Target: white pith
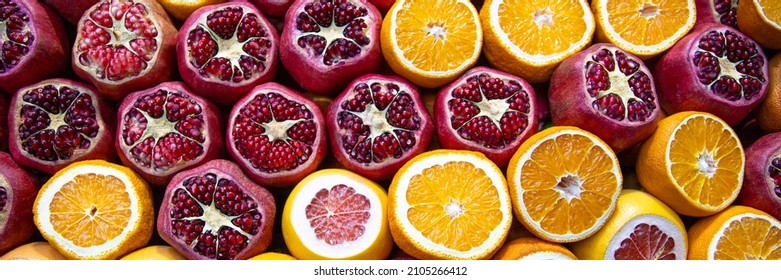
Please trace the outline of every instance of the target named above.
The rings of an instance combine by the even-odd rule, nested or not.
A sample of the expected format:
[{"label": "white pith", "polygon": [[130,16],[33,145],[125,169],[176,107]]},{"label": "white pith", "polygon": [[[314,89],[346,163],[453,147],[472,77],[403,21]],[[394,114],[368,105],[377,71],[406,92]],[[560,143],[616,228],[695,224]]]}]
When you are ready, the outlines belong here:
[{"label": "white pith", "polygon": [[554,22],[553,18],[554,14],[550,9],[550,7],[546,7],[545,9],[539,9],[532,15],[533,21],[537,26],[538,28],[542,28],[543,25],[550,27],[554,26]]},{"label": "white pith", "polygon": [[576,175],[567,175],[562,177],[558,179],[559,183],[552,188],[559,192],[559,198],[563,198],[567,200],[567,202],[571,202],[571,200],[576,198],[580,200],[580,194],[584,189],[582,188],[583,180]]},{"label": "white pith", "polygon": [[[760,1],[748,0],[743,0],[746,1],[751,1],[751,5],[752,3],[756,9],[757,9],[758,13],[764,22],[772,26],[776,30],[781,30],[781,23],[776,22],[770,19],[766,14],[765,8],[758,2]],[[775,1],[777,0],[773,0],[771,1]]]},{"label": "white pith", "polygon": [[456,201],[451,198],[449,204],[445,205],[445,209],[446,213],[450,216],[451,220],[455,219],[463,214],[465,211],[464,207],[457,201]]},{"label": "white pith", "polygon": [[[312,18],[309,14],[302,10],[305,15],[311,19],[313,23],[319,27],[320,31],[316,32],[303,32],[299,30],[296,30],[297,34],[293,43],[293,45],[299,53],[310,55],[311,54],[315,57],[324,57],[331,44],[338,39],[343,39],[363,49],[364,47],[351,38],[345,36],[344,32],[347,27],[351,25],[347,24],[340,27],[336,25],[336,12],[332,13],[331,22],[330,26],[326,27],[319,25],[316,20]],[[309,35],[313,35],[324,38],[326,41],[322,53],[314,53],[314,48],[302,48],[297,44],[298,39]],[[371,38],[371,33],[370,28],[364,28],[363,33],[369,38]],[[367,22],[371,22],[368,18],[368,12],[366,16],[355,17],[352,21],[359,19],[363,19]],[[336,62],[345,61],[341,58],[336,58]],[[356,4],[356,6],[360,6],[362,4]]]},{"label": "white pith", "polygon": [[551,251],[538,251],[540,252],[535,252],[519,258],[519,260],[573,260],[572,258],[566,255],[559,252]]},{"label": "white pith", "polygon": [[699,154],[697,162],[697,166],[700,172],[709,178],[712,178],[715,174],[718,168],[718,161],[714,159],[713,154],[706,150]]},{"label": "white pith", "polygon": [[14,196],[13,190],[7,179],[4,174],[0,174],[0,187],[4,188],[7,196],[5,208],[0,213],[0,229],[4,228],[5,224],[7,221],[8,215],[10,212],[13,204]]},{"label": "white pith", "polygon": [[641,7],[639,11],[642,16],[646,18],[653,18],[659,15],[659,7],[655,4],[651,2],[645,2]]},{"label": "white pith", "polygon": [[[455,258],[470,259],[485,255],[497,246],[501,245],[512,220],[512,208],[508,191],[501,172],[491,161],[469,154],[460,153],[456,154],[436,154],[427,157],[425,161],[417,161],[407,166],[407,170],[398,177],[397,189],[393,190],[396,195],[396,207],[389,210],[394,212],[401,229],[406,235],[428,251],[440,253],[444,256]],[[463,161],[473,164],[475,168],[482,169],[496,188],[502,214],[502,219],[494,229],[492,229],[488,237],[482,244],[467,251],[459,251],[434,242],[423,235],[409,220],[407,215],[411,206],[406,198],[410,180],[415,176],[422,173],[426,169],[436,165],[443,165],[449,162],[456,162]]]},{"label": "white pith", "polygon": [[[663,50],[669,49],[673,45],[681,38],[688,33],[695,23],[696,19],[696,13],[694,1],[687,1],[687,9],[690,15],[693,15],[687,18],[687,22],[670,37],[654,45],[650,46],[633,44],[627,41],[618,34],[610,23],[608,19],[610,16],[607,10],[607,2],[612,0],[604,0],[595,5],[598,14],[599,12],[599,17],[603,18],[606,23],[607,24],[603,27],[607,36],[613,39],[620,48],[625,49],[631,49],[636,51],[632,53],[649,54],[653,54]],[[643,9],[643,5],[637,8],[638,13]]]},{"label": "white pith", "polygon": [[[752,213],[742,213],[734,216],[726,220],[720,227],[716,232],[713,237],[709,242],[707,254],[707,258],[711,260],[715,259],[715,255],[717,251],[717,246],[721,238],[725,235],[724,233],[729,227],[731,223],[737,220],[744,218],[751,218],[764,220],[769,222],[771,226],[776,228],[781,229],[781,224],[778,220],[772,219],[766,216],[759,215]],[[770,250],[771,252],[774,250]]]},{"label": "white pith", "polygon": [[441,23],[429,23],[426,27],[427,32],[427,36],[431,36],[435,37],[435,40],[441,41],[444,43],[447,39],[447,27],[445,26]]},{"label": "white pith", "polygon": [[260,126],[264,128],[265,134],[269,139],[270,142],[281,141],[287,142],[287,141],[291,140],[288,134],[288,130],[297,124],[307,120],[303,119],[278,121],[274,118],[272,112],[272,120],[267,123],[261,123]]},{"label": "white pith", "polygon": [[[630,235],[634,232],[636,225],[645,224],[658,227],[664,234],[673,239],[675,246],[672,251],[675,254],[676,260],[685,260],[687,257],[687,249],[688,245],[685,238],[686,233],[681,231],[674,223],[666,218],[653,214],[647,214],[643,215],[639,215],[626,222],[612,237],[606,248],[604,258],[606,260],[615,260],[615,251],[621,246],[621,242],[630,237]],[[658,256],[652,259],[658,259]]]},{"label": "white pith", "polygon": [[[493,28],[492,32],[496,34],[504,49],[509,49],[513,55],[519,57],[528,63],[536,65],[547,65],[553,62],[561,61],[573,54],[582,49],[590,43],[596,26],[590,7],[586,1],[578,1],[578,3],[584,11],[583,19],[586,26],[586,31],[583,37],[568,48],[562,52],[545,55],[531,54],[521,49],[510,40],[510,36],[515,34],[507,34],[501,27],[499,20],[499,7],[504,1],[492,1],[488,11],[490,24]],[[551,27],[555,24],[551,18]],[[551,10],[551,16],[556,14]],[[548,6],[546,10],[550,11]],[[545,23],[544,19],[542,22]]]},{"label": "white pith", "polygon": [[[289,213],[284,214],[290,221],[294,234],[308,250],[318,255],[333,259],[349,258],[370,250],[373,245],[377,244],[377,240],[381,238],[380,234],[383,226],[383,221],[387,219],[386,211],[377,192],[370,187],[359,181],[341,174],[323,174],[295,188],[300,188],[296,196],[291,196],[292,202]],[[370,216],[368,220],[364,225],[365,229],[364,233],[354,241],[349,241],[336,245],[330,245],[317,237],[306,215],[306,208],[319,191],[326,189],[330,191],[331,187],[339,184],[343,184],[354,189],[356,194],[364,195],[369,201],[370,207],[368,211]]]},{"label": "white pith", "polygon": [[[515,95],[513,95],[503,99],[489,99],[485,96],[483,92],[482,87],[480,87],[480,91],[481,99],[479,102],[475,102],[469,101],[472,103],[481,111],[468,121],[464,122],[462,126],[479,117],[486,116],[500,131],[502,126],[500,122],[503,115],[510,112],[515,112],[518,110],[510,109],[510,105],[507,101]],[[456,130],[458,130],[462,127],[460,127]]]},{"label": "white pith", "polygon": [[[111,167],[92,165],[80,165],[72,168],[55,177],[48,183],[49,187],[39,193],[37,207],[34,212],[37,213],[37,220],[40,225],[39,229],[45,235],[52,239],[50,242],[55,242],[60,244],[68,250],[84,258],[93,258],[121,247],[122,243],[126,242],[131,229],[138,228],[140,221],[140,210],[138,198],[141,196],[131,187],[133,184],[130,179],[122,172]],[[119,235],[108,241],[103,244],[90,247],[81,247],[66,239],[60,234],[55,231],[50,221],[51,215],[49,208],[54,196],[60,189],[64,185],[72,181],[76,176],[90,173],[100,175],[110,175],[115,177],[121,181],[124,186],[130,201],[130,205],[128,209],[132,209],[127,225]]]}]

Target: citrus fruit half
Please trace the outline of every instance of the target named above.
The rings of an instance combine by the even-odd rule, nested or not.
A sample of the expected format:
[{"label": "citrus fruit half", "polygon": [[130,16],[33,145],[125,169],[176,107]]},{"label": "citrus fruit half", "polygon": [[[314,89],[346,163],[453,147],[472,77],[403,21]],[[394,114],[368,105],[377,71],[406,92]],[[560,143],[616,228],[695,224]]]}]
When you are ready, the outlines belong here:
[{"label": "citrus fruit half", "polygon": [[780,53],[773,56],[768,63],[768,82],[767,93],[765,98],[756,109],[755,114],[757,123],[763,131],[768,133],[781,131],[781,103],[781,53]]},{"label": "citrus fruit half", "polygon": [[738,1],[737,18],[738,25],[741,31],[755,40],[763,47],[770,49],[781,49],[781,1],[775,0],[743,0]]},{"label": "citrus fruit half", "polygon": [[32,242],[18,247],[8,252],[0,257],[0,260],[66,260],[66,257],[61,254],[47,242],[39,241],[35,242]]},{"label": "citrus fruit half", "polygon": [[690,248],[689,259],[700,260],[755,260],[759,259],[768,260],[781,260],[781,222],[761,211],[748,206],[732,206],[717,214],[697,221],[689,230]]},{"label": "citrus fruit half", "polygon": [[560,244],[550,242],[534,237],[522,237],[506,243],[492,258],[496,260],[575,260],[578,258],[565,247]]}]

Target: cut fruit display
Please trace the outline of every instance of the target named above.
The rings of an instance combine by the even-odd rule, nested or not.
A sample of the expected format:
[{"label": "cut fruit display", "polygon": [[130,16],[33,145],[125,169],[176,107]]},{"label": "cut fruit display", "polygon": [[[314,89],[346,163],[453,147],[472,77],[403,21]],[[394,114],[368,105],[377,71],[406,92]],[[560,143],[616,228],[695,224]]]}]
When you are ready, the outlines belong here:
[{"label": "cut fruit display", "polygon": [[740,29],[759,43],[763,47],[776,50],[781,49],[781,2],[774,0],[743,0],[738,1],[737,18],[738,25]]},{"label": "cut fruit display", "polygon": [[694,112],[682,112],[670,116],[660,121],[658,130],[642,145],[636,166],[636,170],[639,181],[646,191],[655,196],[681,215],[700,217],[714,214],[728,207],[736,198],[743,182],[745,159],[744,150],[735,132],[722,120],[708,113]]},{"label": "cut fruit display", "polygon": [[480,17],[485,39],[484,46],[484,53],[490,64],[500,70],[520,76],[533,83],[539,83],[548,81],[555,68],[563,60],[587,47],[590,43],[595,30],[595,20],[586,0],[573,1],[569,0],[524,1],[516,0],[489,0],[484,3],[480,13]]},{"label": "cut fruit display", "polygon": [[577,260],[578,258],[563,245],[546,241],[535,237],[523,237],[507,242],[492,258],[496,260]]},{"label": "cut fruit display", "polygon": [[594,135],[577,127],[555,126],[535,134],[522,144],[511,160],[507,172],[507,177],[515,216],[528,229],[538,237],[551,242],[564,243],[579,241],[591,236],[601,228],[612,214],[622,188],[623,179],[617,157],[607,144]]},{"label": "cut fruit display", "polygon": [[623,190],[619,197],[615,211],[602,228],[589,238],[571,245],[572,252],[581,259],[601,260],[686,260],[688,250],[688,237],[684,224],[678,215],[662,202],[646,192],[635,190]]},{"label": "cut fruit display", "polygon": [[717,214],[697,221],[689,230],[690,246],[689,259],[694,260],[781,260],[781,222],[761,211],[749,207],[736,205],[732,206]]},{"label": "cut fruit display", "polygon": [[512,219],[512,207],[505,179],[501,171],[495,164],[482,154],[477,152],[441,149],[423,153],[415,157],[398,170],[389,188],[389,224],[394,241],[404,252],[417,259],[488,259],[502,246],[508,234]]},{"label": "cut fruit display", "polygon": [[282,220],[282,232],[286,244],[292,256],[298,259],[308,260],[317,259],[366,259],[375,260],[388,258],[394,244],[388,226],[388,209],[387,194],[381,186],[355,173],[341,169],[323,169],[311,174],[305,178],[294,188],[285,204]]}]

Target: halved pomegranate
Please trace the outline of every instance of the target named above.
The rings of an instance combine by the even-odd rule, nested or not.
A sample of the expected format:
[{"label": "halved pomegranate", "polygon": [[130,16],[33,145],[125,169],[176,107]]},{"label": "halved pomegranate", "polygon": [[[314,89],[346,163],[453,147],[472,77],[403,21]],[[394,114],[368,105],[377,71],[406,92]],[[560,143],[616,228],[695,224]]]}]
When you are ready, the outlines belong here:
[{"label": "halved pomegranate", "polygon": [[33,234],[35,230],[32,211],[34,202],[40,186],[37,179],[14,162],[10,155],[4,152],[0,152],[0,256],[12,249],[25,243]]},{"label": "halved pomegranate", "polygon": [[0,0],[0,91],[11,94],[20,88],[40,81],[61,74],[67,65],[68,57],[68,42],[67,35],[61,20],[50,8],[37,1],[7,0]]},{"label": "halved pomegranate", "polygon": [[281,38],[280,57],[282,63],[294,79],[306,90],[314,93],[327,95],[336,93],[346,84],[360,75],[376,72],[380,66],[381,58],[379,38],[382,19],[379,11],[365,0],[296,0],[288,10]]},{"label": "halved pomegranate", "polygon": [[781,132],[776,132],[761,137],[746,149],[746,166],[744,180],[737,201],[739,204],[749,206],[768,213],[777,219],[781,219]]},{"label": "halved pomegranate", "polygon": [[275,187],[287,187],[298,183],[302,178],[315,171],[326,154],[326,130],[322,112],[314,102],[296,91],[276,83],[266,83],[255,88],[246,96],[235,104],[229,115],[227,138],[228,152],[250,177],[261,185]]},{"label": "halved pomegranate", "polygon": [[696,25],[711,23],[717,23],[724,24],[737,29],[738,28],[737,19],[737,12],[738,0],[695,0],[696,10],[697,10],[696,19]]},{"label": "halved pomegranate", "polygon": [[93,84],[103,95],[112,100],[118,101],[131,92],[151,87],[165,81],[172,80],[174,69],[176,37],[177,31],[163,8],[154,0],[111,0],[99,2],[86,11],[78,24],[77,35],[72,53],[72,67],[77,75]]},{"label": "halved pomegranate", "polygon": [[276,212],[275,200],[269,191],[253,182],[242,173],[241,169],[233,162],[218,159],[210,161],[201,166],[177,174],[167,186],[157,220],[157,229],[162,239],[188,259],[204,260],[213,259],[221,260],[238,259],[246,259],[262,253],[270,244]]},{"label": "halved pomegranate", "polygon": [[622,151],[644,140],[654,132],[661,112],[651,72],[640,59],[611,44],[597,44],[563,61],[554,72],[550,82],[549,95],[551,117],[554,125],[576,126],[593,133],[602,139],[617,153]]},{"label": "halved pomegranate", "polygon": [[9,109],[8,121],[9,129],[9,150],[14,159],[21,165],[48,174],[52,174],[74,162],[91,159],[116,160],[116,154],[112,145],[115,126],[115,116],[114,109],[92,86],[65,79],[51,79],[19,89],[12,98]]},{"label": "halved pomegranate", "polygon": [[219,116],[220,112],[216,105],[194,94],[182,82],[165,82],[156,87],[130,94],[123,100],[118,111],[118,126],[115,147],[123,164],[133,169],[152,185],[164,187],[177,172],[197,166],[222,155],[224,151],[222,128]]},{"label": "halved pomegranate", "polygon": [[368,74],[355,79],[331,104],[326,117],[328,129],[331,134],[330,146],[337,161],[348,169],[372,180],[379,181],[391,179],[395,172],[410,159],[428,149],[433,131],[433,123],[415,86],[400,77]]},{"label": "halved pomegranate", "polygon": [[85,11],[101,0],[41,0],[54,9],[54,11],[61,15],[64,19],[72,24],[77,25]]},{"label": "halved pomegranate", "polygon": [[8,115],[9,108],[10,96],[0,94],[0,151],[8,151]]},{"label": "halved pomegranate", "polygon": [[191,87],[198,94],[218,104],[231,105],[248,93],[253,87],[272,80],[276,74],[278,50],[278,33],[261,12],[249,3],[224,3],[202,7],[197,10],[189,17],[180,30],[177,44],[178,66],[183,81]]},{"label": "halved pomegranate", "polygon": [[684,111],[699,111],[711,113],[722,119],[731,126],[737,125],[758,105],[766,95],[768,82],[768,61],[760,46],[749,37],[730,27],[719,24],[706,24],[696,29],[682,39],[660,58],[654,72],[661,106],[669,114]]},{"label": "halved pomegranate", "polygon": [[502,169],[506,167],[510,159],[523,141],[538,131],[538,104],[535,92],[525,79],[485,67],[476,67],[466,73],[460,78],[444,88],[440,91],[434,104],[434,116],[436,120],[437,133],[440,146],[449,149],[462,149],[482,152]]}]

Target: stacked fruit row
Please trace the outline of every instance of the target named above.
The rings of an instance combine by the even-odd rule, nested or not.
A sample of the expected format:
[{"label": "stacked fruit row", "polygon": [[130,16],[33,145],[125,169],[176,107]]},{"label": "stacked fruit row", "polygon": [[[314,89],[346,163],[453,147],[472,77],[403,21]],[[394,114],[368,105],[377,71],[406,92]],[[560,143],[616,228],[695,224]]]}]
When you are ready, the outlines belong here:
[{"label": "stacked fruit row", "polygon": [[0,98],[3,150],[0,154],[0,253],[6,258],[131,259],[139,258],[236,259],[258,258],[361,259],[781,259],[781,53],[781,2],[766,0],[676,0],[672,1],[562,0],[531,1],[401,0],[192,1],[110,0],[0,0]]}]

